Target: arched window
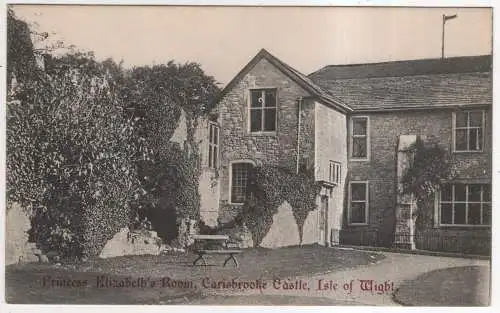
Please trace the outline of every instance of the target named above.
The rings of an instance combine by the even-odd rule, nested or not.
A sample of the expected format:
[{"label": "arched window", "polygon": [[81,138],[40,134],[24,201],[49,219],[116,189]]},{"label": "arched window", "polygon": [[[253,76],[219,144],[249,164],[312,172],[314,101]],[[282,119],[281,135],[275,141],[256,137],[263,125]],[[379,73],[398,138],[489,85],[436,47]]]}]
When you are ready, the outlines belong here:
[{"label": "arched window", "polygon": [[231,162],[230,167],[230,202],[233,204],[243,204],[246,199],[248,183],[249,172],[255,165],[253,161],[247,160],[240,160]]}]

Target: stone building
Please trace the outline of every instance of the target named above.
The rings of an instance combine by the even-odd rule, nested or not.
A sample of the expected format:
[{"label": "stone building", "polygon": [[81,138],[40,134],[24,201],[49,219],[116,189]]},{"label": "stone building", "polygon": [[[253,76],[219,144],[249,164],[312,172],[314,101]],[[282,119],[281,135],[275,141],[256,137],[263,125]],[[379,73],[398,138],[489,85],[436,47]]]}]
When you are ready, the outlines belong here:
[{"label": "stone building", "polygon": [[[259,164],[278,165],[295,169],[300,162],[314,166],[315,178],[323,186],[317,201],[318,209],[309,213],[304,228],[303,244],[317,243],[323,245],[351,244],[356,245],[402,246],[419,249],[480,252],[489,251],[491,235],[491,163],[492,129],[491,125],[492,91],[491,56],[479,56],[363,64],[327,66],[307,76],[298,72],[263,49],[225,87],[214,109],[214,120],[206,122],[204,165],[200,188],[202,197],[201,218],[211,226],[230,221],[241,211],[245,196],[248,169]],[[435,196],[435,203],[424,226],[415,228],[412,218],[415,205],[410,197],[403,197],[398,191],[402,174],[408,163],[402,151],[413,143],[417,137],[432,140],[449,152],[456,168],[457,176],[452,182],[447,182]],[[275,215],[271,229],[260,246],[273,247],[299,244],[299,239],[289,204],[284,203]]]}]

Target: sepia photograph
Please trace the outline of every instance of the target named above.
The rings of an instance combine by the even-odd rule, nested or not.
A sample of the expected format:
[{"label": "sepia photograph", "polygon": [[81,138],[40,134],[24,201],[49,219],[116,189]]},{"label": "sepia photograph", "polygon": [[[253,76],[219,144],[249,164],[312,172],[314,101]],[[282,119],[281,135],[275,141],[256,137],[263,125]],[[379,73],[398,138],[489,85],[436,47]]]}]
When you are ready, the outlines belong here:
[{"label": "sepia photograph", "polygon": [[487,307],[491,305],[493,138],[493,7],[384,7],[296,6],[8,4],[4,13],[6,46],[5,117],[5,266],[5,304],[340,306]]}]

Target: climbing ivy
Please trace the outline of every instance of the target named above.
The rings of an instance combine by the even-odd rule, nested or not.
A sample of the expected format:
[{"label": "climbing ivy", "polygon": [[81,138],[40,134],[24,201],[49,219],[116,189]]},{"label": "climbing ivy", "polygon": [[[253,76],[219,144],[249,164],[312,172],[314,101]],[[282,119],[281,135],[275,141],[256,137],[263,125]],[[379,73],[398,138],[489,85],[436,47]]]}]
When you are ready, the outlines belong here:
[{"label": "climbing ivy", "polygon": [[279,206],[285,201],[289,203],[291,207],[299,230],[300,242],[302,243],[304,223],[309,213],[316,209],[316,199],[319,194],[320,186],[315,180],[313,171],[303,168],[297,173],[285,167],[267,166],[255,166],[251,171],[249,177],[248,192],[247,201],[244,206],[241,216],[237,218],[247,225],[252,234],[254,245],[258,245],[262,240],[269,230],[272,224],[274,214],[276,214]]},{"label": "climbing ivy", "polygon": [[402,194],[411,194],[415,197],[417,204],[417,210],[415,213],[417,220],[417,224],[421,224],[426,217],[426,208],[430,207],[434,200],[434,193],[439,190],[439,186],[445,181],[453,179],[456,175],[455,170],[450,154],[443,148],[431,140],[424,142],[421,137],[417,137],[416,142],[409,147],[405,152],[409,155],[410,163],[402,178]]},{"label": "climbing ivy", "polygon": [[[174,239],[182,219],[197,219],[200,206],[200,196],[198,191],[199,179],[201,172],[201,161],[199,147],[195,134],[200,125],[200,120],[207,115],[219,90],[213,77],[206,75],[198,63],[179,64],[171,61],[166,64],[137,67],[128,72],[122,90],[122,99],[128,106],[128,111],[137,121],[136,133],[143,139],[151,154],[150,160],[139,162],[139,175],[143,186],[148,193],[148,197],[137,203],[135,207],[139,215],[149,218],[160,236],[167,240]],[[180,126],[186,130],[186,138],[176,138],[184,141],[180,144],[172,144],[171,139],[175,131]],[[179,125],[181,120],[186,125]]]}]

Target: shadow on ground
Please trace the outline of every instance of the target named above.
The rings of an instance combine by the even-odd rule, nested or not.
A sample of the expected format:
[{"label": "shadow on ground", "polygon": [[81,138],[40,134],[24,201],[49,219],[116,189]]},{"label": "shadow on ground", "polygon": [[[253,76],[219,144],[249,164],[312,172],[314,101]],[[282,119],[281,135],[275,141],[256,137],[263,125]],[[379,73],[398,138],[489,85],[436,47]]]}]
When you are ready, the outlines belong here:
[{"label": "shadow on ground", "polygon": [[485,266],[469,266],[465,267],[458,267],[435,270],[421,275],[414,279],[402,283],[394,295],[394,300],[398,303],[409,306],[488,306],[490,301],[490,269]]},{"label": "shadow on ground", "polygon": [[[238,256],[240,267],[223,267],[224,256],[215,256],[209,259],[209,266],[191,266],[192,261],[197,257],[192,253],[175,253],[157,256],[150,255],[134,256],[127,256],[105,259],[93,259],[80,263],[68,263],[59,265],[38,263],[11,265],[6,267],[6,299],[8,303],[29,304],[156,304],[181,300],[185,302],[199,299],[203,289],[201,282],[206,276],[212,280],[246,279],[250,280],[279,278],[283,279],[343,270],[374,263],[384,258],[380,253],[330,248],[318,246],[304,246],[275,249],[248,249]],[[224,301],[236,301],[235,304],[253,304],[253,298],[242,298],[234,297]],[[264,297],[263,301],[286,303],[291,297]],[[130,285],[132,281],[142,280],[148,282],[143,286],[137,282],[135,286]],[[110,284],[101,285],[99,281],[103,275]],[[215,298],[213,305],[222,298]],[[181,282],[174,285],[168,281]],[[150,285],[153,280],[157,282],[154,286]]]}]

